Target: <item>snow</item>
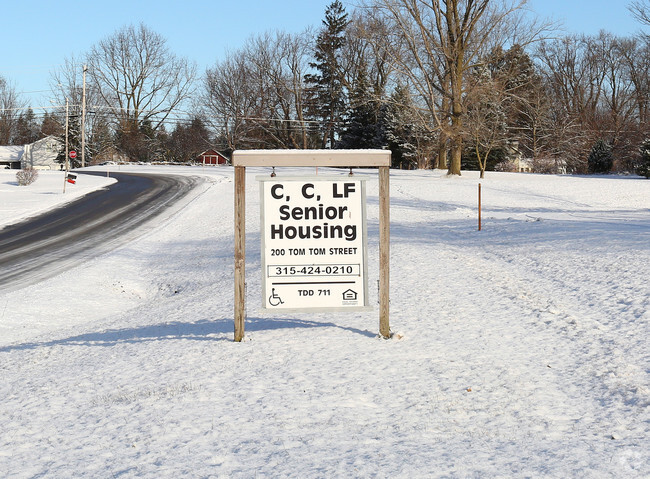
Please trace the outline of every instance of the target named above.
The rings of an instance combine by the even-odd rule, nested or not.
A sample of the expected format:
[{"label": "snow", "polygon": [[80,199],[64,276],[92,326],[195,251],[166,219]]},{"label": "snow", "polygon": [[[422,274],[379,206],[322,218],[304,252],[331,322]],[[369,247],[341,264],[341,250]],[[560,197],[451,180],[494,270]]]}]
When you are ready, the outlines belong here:
[{"label": "snow", "polygon": [[7,162],[11,161],[15,162],[20,160],[24,151],[24,146],[0,146],[0,161]]},{"label": "snow", "polygon": [[[372,312],[275,314],[260,311],[259,185],[254,176],[271,172],[265,168],[247,168],[247,317],[245,341],[233,343],[233,171],[230,167],[204,168],[136,167],[141,171],[201,175],[207,178],[187,199],[136,240],[49,280],[0,297],[0,469],[5,477],[646,477],[650,466],[650,289],[650,181],[634,177],[580,177],[490,173],[482,180],[483,230],[477,231],[477,173],[450,178],[438,171],[391,172],[391,329],[396,333],[390,341],[377,337],[378,202],[376,169],[354,172],[368,179],[369,271]],[[49,180],[45,174],[24,190],[10,184],[13,179],[0,171],[1,225],[64,199],[58,191],[44,192]],[[305,174],[305,169],[281,168],[278,175]],[[319,174],[347,174],[346,170],[320,169]],[[80,175],[77,186],[101,179]]]},{"label": "snow", "polygon": [[21,170],[0,170],[0,227],[23,220],[48,210],[54,207],[63,205],[98,189],[113,183],[116,180],[110,177],[85,175],[79,178],[75,184],[65,183],[65,193],[64,189],[64,172],[42,170],[38,171],[38,178],[34,183],[24,186],[19,186],[16,177],[16,172]]}]

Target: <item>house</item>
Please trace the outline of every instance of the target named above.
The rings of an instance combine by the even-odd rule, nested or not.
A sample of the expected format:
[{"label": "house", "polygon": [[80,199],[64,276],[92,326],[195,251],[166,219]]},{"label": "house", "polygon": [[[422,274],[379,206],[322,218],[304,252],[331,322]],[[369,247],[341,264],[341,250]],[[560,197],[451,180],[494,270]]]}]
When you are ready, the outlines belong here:
[{"label": "house", "polygon": [[229,159],[221,153],[213,149],[209,149],[199,155],[197,159],[197,163],[208,165],[224,165],[229,163]]},{"label": "house", "polygon": [[507,157],[512,163],[516,172],[532,172],[532,164],[530,160],[523,157],[523,154],[519,147],[519,142],[516,140],[507,143],[506,150]]},{"label": "house", "polygon": [[64,147],[63,142],[58,138],[54,136],[48,136],[31,144],[25,145],[23,154],[21,160],[21,169],[30,168],[40,170],[60,170],[63,166],[55,161]]},{"label": "house", "polygon": [[13,169],[21,169],[21,159],[24,153],[24,146],[0,146],[0,168]]},{"label": "house", "polygon": [[528,173],[532,172],[532,165],[530,160],[525,158],[520,157],[516,157],[514,161],[515,171],[520,172],[528,172]]}]

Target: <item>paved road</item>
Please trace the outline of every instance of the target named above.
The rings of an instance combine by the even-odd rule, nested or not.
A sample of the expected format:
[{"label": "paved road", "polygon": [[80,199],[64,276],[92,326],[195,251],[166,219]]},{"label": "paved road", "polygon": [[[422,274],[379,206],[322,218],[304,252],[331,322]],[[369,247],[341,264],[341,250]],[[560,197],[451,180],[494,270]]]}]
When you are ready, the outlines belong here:
[{"label": "paved road", "polygon": [[[23,222],[0,229],[0,290],[12,291],[55,275],[79,262],[110,250],[132,238],[137,232],[137,228],[169,207],[190,191],[201,180],[194,177],[115,173],[110,174],[119,181],[104,189],[96,191],[64,206]],[[82,174],[94,174],[89,171]]]}]

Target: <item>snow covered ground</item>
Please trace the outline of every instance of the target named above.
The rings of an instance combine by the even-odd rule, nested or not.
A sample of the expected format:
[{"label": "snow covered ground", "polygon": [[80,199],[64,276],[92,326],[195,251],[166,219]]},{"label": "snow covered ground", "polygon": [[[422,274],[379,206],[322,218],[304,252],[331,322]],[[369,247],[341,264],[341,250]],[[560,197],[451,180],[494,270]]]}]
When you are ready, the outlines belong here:
[{"label": "snow covered ground", "polygon": [[10,223],[14,223],[45,211],[53,207],[61,205],[74,200],[97,189],[113,183],[114,179],[109,177],[85,175],[74,184],[64,183],[64,172],[58,171],[39,171],[38,179],[29,186],[19,186],[16,177],[16,170],[1,170],[0,172],[0,227]]},{"label": "snow covered ground", "polygon": [[[439,171],[391,172],[391,329],[398,334],[388,341],[377,337],[378,204],[376,171],[356,172],[368,178],[369,270],[372,312],[271,315],[260,311],[259,185],[254,178],[268,170],[247,170],[247,318],[245,342],[233,343],[233,172],[231,168],[137,168],[155,171],[208,176],[208,180],[138,240],[77,267],[57,277],[0,298],[0,469],[2,477],[388,477],[587,477],[649,477],[650,448],[650,182],[636,177],[568,177],[491,173],[483,181],[483,231],[476,231],[477,173],[449,178]],[[25,190],[11,184],[9,173],[0,172],[0,225],[63,199],[58,183],[50,185],[46,174]],[[305,170],[279,169],[278,174],[304,174]],[[101,179],[81,176],[77,186]]]}]

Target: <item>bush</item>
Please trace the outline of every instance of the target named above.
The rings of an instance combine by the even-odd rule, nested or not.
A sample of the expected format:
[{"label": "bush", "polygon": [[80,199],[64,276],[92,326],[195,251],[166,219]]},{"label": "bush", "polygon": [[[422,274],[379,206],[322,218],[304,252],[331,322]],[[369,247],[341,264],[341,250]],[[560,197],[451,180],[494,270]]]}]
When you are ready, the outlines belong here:
[{"label": "bush", "polygon": [[26,186],[31,184],[37,180],[38,176],[38,171],[32,168],[27,168],[16,173],[16,178],[19,186]]},{"label": "bush", "polygon": [[611,147],[608,143],[601,139],[594,144],[594,145],[588,158],[588,171],[590,174],[599,173],[609,173],[613,166],[613,156]]},{"label": "bush", "polygon": [[644,141],[639,149],[639,159],[636,166],[635,171],[638,175],[643,176],[650,179],[650,137]]}]

